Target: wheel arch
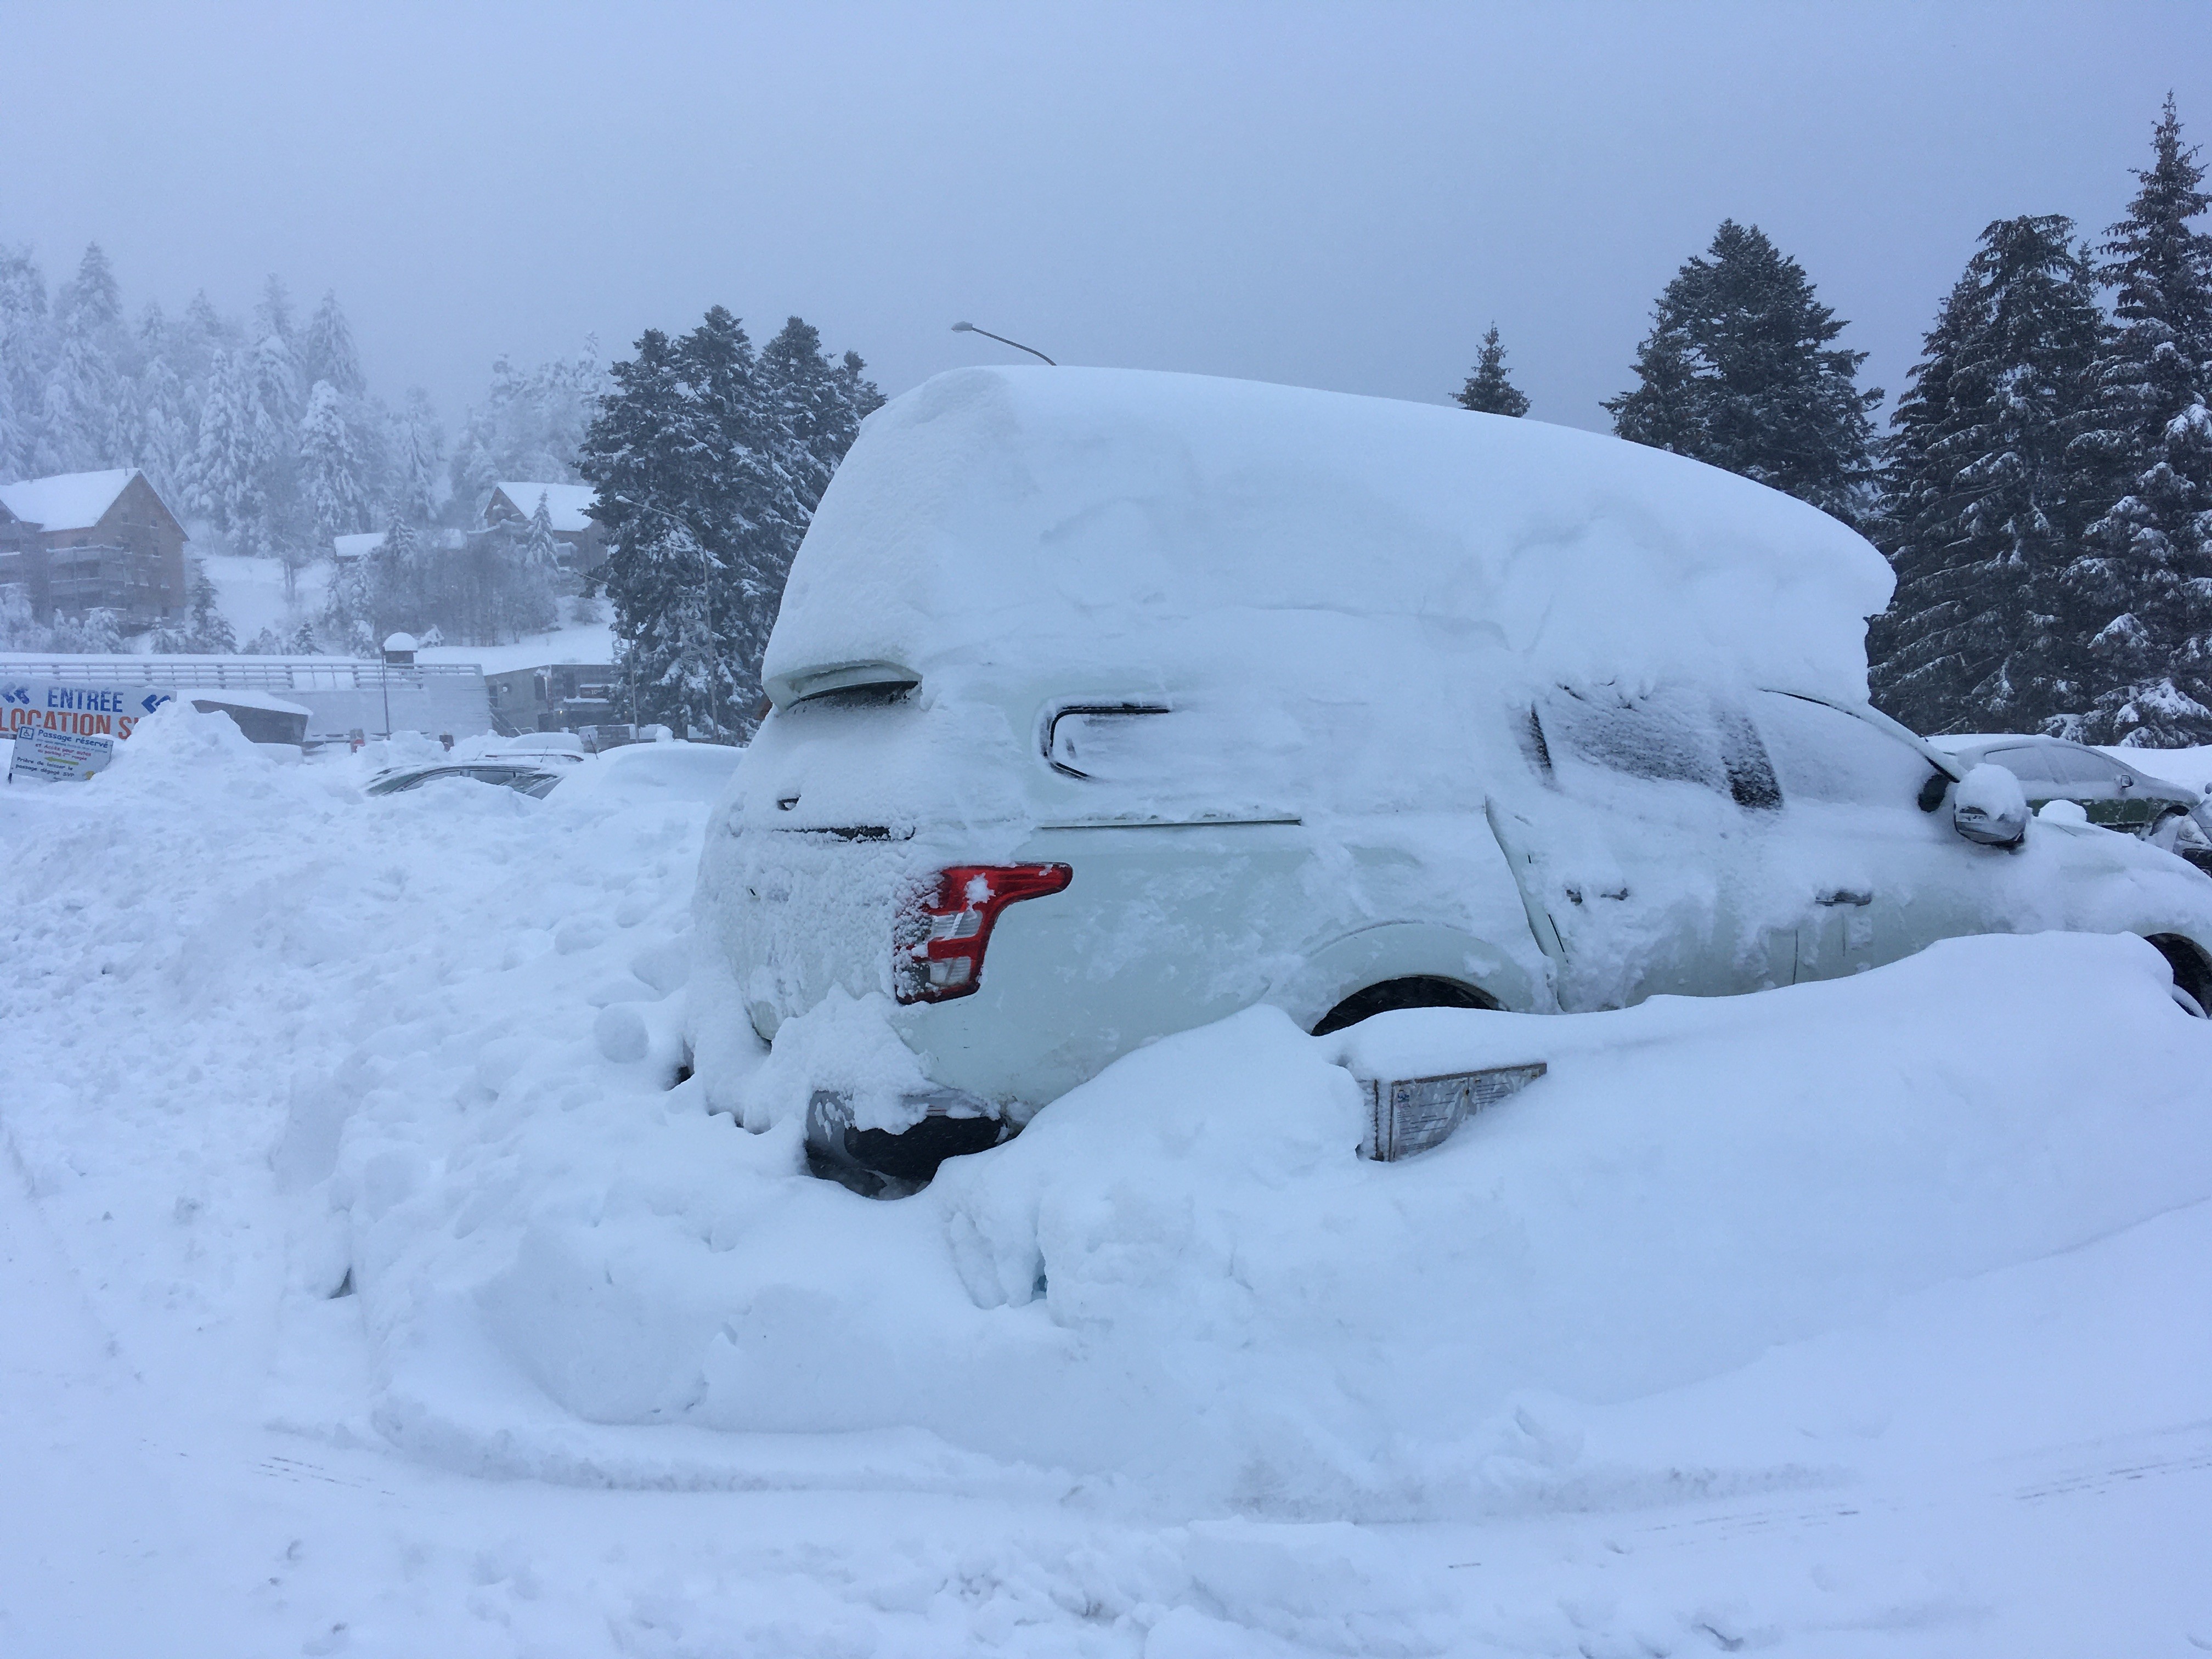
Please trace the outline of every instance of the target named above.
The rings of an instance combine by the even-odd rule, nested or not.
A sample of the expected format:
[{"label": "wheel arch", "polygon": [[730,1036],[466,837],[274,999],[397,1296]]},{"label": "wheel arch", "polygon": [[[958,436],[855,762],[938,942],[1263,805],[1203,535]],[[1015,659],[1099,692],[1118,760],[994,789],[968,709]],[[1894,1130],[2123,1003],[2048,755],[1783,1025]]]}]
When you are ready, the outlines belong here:
[{"label": "wheel arch", "polygon": [[[1302,1029],[1310,1031],[1355,997],[1386,986],[1400,986],[1418,1000],[1422,981],[1437,1000],[1380,999],[1382,1006],[1486,1006],[1517,1012],[1556,1012],[1556,1004],[1548,979],[1505,951],[1474,936],[1438,924],[1400,921],[1376,924],[1336,939],[1311,951],[1263,998],[1282,1008]],[[1445,987],[1468,1000],[1448,1000]]]}]

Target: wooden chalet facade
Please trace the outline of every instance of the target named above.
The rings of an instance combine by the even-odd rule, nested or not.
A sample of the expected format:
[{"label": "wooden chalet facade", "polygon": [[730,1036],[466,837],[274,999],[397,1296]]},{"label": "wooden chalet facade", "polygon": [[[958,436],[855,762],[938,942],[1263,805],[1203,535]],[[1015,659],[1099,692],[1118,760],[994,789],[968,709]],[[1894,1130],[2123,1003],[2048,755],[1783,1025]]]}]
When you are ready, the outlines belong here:
[{"label": "wooden chalet facade", "polygon": [[20,586],[35,616],[44,618],[57,612],[78,618],[94,610],[112,611],[125,630],[182,623],[189,607],[183,526],[139,470],[119,469],[101,472],[67,474],[0,485],[0,585]]}]

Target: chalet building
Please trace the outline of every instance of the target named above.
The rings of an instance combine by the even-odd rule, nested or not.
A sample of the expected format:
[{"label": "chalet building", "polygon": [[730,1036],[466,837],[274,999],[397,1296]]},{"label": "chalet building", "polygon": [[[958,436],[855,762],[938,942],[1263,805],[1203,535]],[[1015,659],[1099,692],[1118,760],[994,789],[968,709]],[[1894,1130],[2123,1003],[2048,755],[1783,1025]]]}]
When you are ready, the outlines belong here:
[{"label": "chalet building", "polygon": [[123,629],[136,630],[182,621],[188,608],[184,528],[140,471],[120,470],[61,475],[0,485],[0,584],[21,585],[35,615],[44,617],[58,611],[76,617],[96,609],[113,611]]},{"label": "chalet building", "polygon": [[506,481],[495,484],[483,514],[483,528],[489,529],[505,522],[528,523],[543,497],[554,537],[563,544],[562,568],[580,574],[596,569],[606,558],[604,529],[589,514],[597,492],[592,485]]},{"label": "chalet building", "polygon": [[570,663],[527,667],[484,676],[494,724],[503,734],[513,735],[533,732],[571,731],[627,719],[618,671],[609,665]]}]

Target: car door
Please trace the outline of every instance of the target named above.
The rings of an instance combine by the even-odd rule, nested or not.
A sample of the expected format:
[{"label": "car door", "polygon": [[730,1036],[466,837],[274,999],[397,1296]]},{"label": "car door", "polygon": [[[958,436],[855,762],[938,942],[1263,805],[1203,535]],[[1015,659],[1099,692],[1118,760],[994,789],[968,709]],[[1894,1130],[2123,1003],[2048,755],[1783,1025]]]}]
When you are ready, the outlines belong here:
[{"label": "car door", "polygon": [[1861,714],[1812,699],[1765,691],[1753,700],[1755,719],[1780,787],[1783,845],[1773,867],[1804,904],[1796,977],[1802,981],[1834,977],[1901,958],[1940,938],[2004,929],[2010,914],[2002,850],[1974,847],[1957,835],[1943,806],[1946,776],[1918,746]]},{"label": "car door", "polygon": [[1780,799],[1754,728],[1743,713],[1697,688],[1632,690],[1604,684],[1554,688],[1513,712],[1528,771],[1520,779],[1500,779],[1486,805],[1491,823],[1512,868],[1539,943],[1554,960],[1561,1008],[1572,1011],[1628,1006],[1656,994],[1723,994],[1789,982],[1796,971],[1796,908],[1777,908],[1765,869]]}]

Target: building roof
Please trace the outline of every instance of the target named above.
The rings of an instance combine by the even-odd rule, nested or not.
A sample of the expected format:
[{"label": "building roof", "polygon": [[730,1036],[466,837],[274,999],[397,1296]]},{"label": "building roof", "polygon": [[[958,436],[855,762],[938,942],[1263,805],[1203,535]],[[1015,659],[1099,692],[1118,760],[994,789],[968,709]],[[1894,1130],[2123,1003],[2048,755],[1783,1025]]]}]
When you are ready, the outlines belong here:
[{"label": "building roof", "polygon": [[592,485],[518,481],[495,483],[495,494],[504,496],[513,509],[526,519],[533,514],[541,495],[544,497],[552,529],[557,532],[577,533],[590,528],[589,511],[597,495]]},{"label": "building roof", "polygon": [[385,540],[385,532],[371,532],[337,535],[331,538],[334,556],[340,561],[348,561],[365,556],[373,552]]},{"label": "building roof", "polygon": [[38,524],[52,532],[89,528],[98,524],[138,471],[126,468],[52,476],[0,485],[0,499],[18,519]]}]

